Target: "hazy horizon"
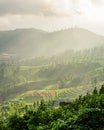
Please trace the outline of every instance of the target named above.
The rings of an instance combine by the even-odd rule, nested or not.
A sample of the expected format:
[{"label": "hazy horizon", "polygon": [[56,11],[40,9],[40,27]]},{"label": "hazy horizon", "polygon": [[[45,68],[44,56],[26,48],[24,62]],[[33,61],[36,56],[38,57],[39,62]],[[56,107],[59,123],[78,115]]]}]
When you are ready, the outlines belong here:
[{"label": "hazy horizon", "polygon": [[20,28],[33,28],[43,30],[50,32],[58,30],[66,29],[67,28],[78,27],[86,29],[90,31],[92,31],[98,34],[104,35],[104,17],[103,19],[104,12],[104,0],[34,0],[36,1],[32,0],[26,2],[25,0],[7,0],[9,1],[4,0],[0,0],[0,30],[12,30]]}]

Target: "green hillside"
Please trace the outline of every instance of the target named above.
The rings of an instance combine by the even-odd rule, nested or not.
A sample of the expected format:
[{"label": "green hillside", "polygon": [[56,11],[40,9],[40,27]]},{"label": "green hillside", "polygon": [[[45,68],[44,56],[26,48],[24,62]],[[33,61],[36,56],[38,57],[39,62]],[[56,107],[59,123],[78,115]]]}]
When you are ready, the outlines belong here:
[{"label": "green hillside", "polygon": [[74,51],[70,50],[62,54],[50,57],[41,57],[28,60],[23,60],[23,61],[12,64],[11,63],[1,64],[0,69],[0,102],[3,103],[4,101],[13,100],[20,100],[22,99],[23,101],[31,103],[31,102],[36,100],[40,100],[43,98],[47,99],[46,100],[50,99],[63,100],[72,100],[79,96],[79,95],[83,95],[88,92],[92,92],[93,88],[96,87],[99,89],[99,87],[104,81],[104,47],[102,46],[103,47],[98,47],[81,51]]},{"label": "green hillside", "polygon": [[0,34],[0,53],[5,53],[14,54],[20,57],[31,58],[29,57],[41,56],[45,55],[46,56],[52,55],[60,52],[64,52],[65,50],[72,49],[76,49],[89,48],[98,45],[102,45],[104,42],[104,37],[91,32],[83,29],[77,28],[73,28],[71,29],[63,30],[55,32],[50,33],[39,30],[33,29],[19,29],[12,31],[1,31]]},{"label": "green hillside", "polygon": [[94,89],[92,94],[87,93],[85,96],[79,96],[76,100],[69,102],[59,102],[59,104],[56,108],[55,105],[54,107],[55,103],[54,101],[46,101],[43,99],[42,98],[41,102],[35,101],[34,103],[30,104],[27,105],[20,101],[21,102],[10,102],[6,105],[4,105],[0,106],[0,129],[3,130],[13,130],[11,129],[20,130],[89,130],[104,130],[104,86],[103,84],[99,92],[95,89],[97,88]]},{"label": "green hillside", "polygon": [[11,31],[0,32],[0,130],[96,130],[104,130],[104,65],[104,37],[82,29],[75,28],[51,33],[49,33],[40,30],[30,29],[22,29]]},{"label": "green hillside", "polygon": [[[58,101],[65,100],[73,100],[80,95],[84,95],[87,91],[91,92],[95,86],[98,90],[100,86],[104,81],[104,48],[103,44],[104,40],[104,37],[93,33],[83,29],[77,28],[69,29],[50,33],[39,30],[33,29],[20,29],[12,31],[1,31],[0,34],[0,103],[4,103],[5,101],[16,100],[22,100],[29,103],[36,100],[41,100],[43,97],[46,100],[54,99]],[[88,48],[83,50],[82,48]]]}]

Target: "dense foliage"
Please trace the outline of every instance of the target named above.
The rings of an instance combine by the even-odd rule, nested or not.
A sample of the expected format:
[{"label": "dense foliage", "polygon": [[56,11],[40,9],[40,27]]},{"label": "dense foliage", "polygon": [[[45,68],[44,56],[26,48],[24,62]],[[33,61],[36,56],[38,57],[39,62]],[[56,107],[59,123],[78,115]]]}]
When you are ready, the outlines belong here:
[{"label": "dense foliage", "polygon": [[20,103],[14,104],[16,105],[10,104],[8,106],[2,107],[1,115],[0,120],[0,129],[3,130],[96,130],[104,130],[104,95],[102,91],[103,86],[102,86],[99,92],[95,93],[95,89],[93,92],[93,94],[86,93],[88,94],[85,96],[80,96],[79,98],[72,102],[60,102],[60,106],[58,107],[53,106],[53,103],[55,102],[49,101],[51,102],[46,102],[43,100],[39,103],[35,103],[32,105],[27,105]]}]

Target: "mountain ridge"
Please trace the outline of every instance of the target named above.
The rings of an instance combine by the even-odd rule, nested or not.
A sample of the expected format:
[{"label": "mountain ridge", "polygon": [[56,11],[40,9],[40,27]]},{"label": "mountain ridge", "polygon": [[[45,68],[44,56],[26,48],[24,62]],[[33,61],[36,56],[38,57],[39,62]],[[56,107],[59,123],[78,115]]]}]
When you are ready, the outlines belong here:
[{"label": "mountain ridge", "polygon": [[59,53],[69,49],[73,49],[78,50],[76,49],[90,48],[96,46],[102,45],[104,42],[104,36],[99,35],[89,31],[85,29],[79,28],[72,28],[58,31],[52,32],[47,32],[42,30],[30,28],[31,29],[18,29],[10,31],[0,31],[0,53],[13,53],[21,57],[21,56],[26,57],[31,57],[40,56],[53,55],[57,53]]}]

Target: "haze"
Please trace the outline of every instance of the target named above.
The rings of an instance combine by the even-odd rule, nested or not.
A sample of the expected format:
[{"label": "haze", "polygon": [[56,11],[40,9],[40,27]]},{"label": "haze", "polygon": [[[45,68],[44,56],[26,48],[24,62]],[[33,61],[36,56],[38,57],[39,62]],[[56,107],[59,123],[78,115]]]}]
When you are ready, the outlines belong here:
[{"label": "haze", "polygon": [[104,35],[104,16],[104,0],[28,0],[7,0],[0,0],[0,30],[9,30],[19,28],[36,28],[48,31],[52,31],[59,30],[66,28],[73,27],[82,27],[100,34]]}]

